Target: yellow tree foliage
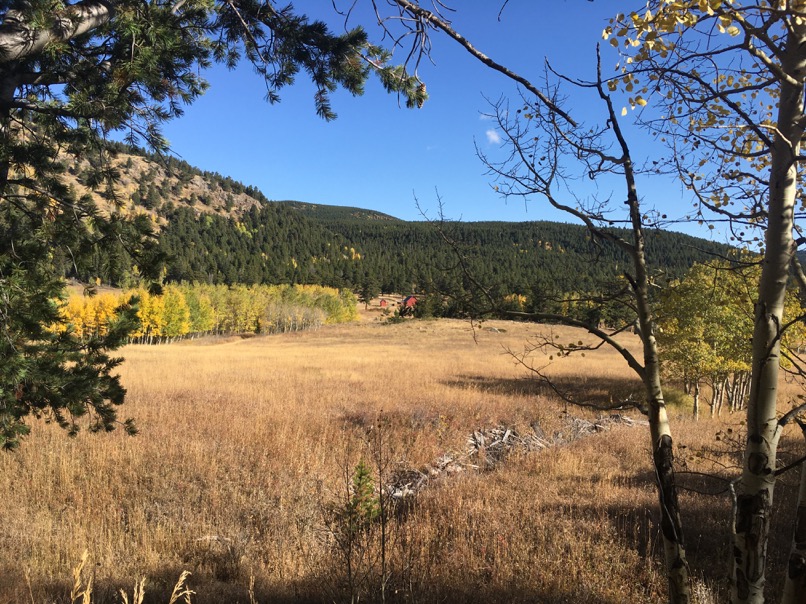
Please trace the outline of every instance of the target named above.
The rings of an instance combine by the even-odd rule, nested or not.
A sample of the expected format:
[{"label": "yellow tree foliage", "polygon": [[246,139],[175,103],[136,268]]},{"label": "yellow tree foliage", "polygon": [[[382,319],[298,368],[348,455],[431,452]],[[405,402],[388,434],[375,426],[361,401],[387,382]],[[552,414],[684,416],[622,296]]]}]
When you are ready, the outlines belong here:
[{"label": "yellow tree foliage", "polygon": [[106,292],[95,295],[72,294],[62,306],[62,313],[73,332],[82,340],[90,337],[107,335],[109,328],[109,324],[117,318],[118,308],[125,300],[121,294]]},{"label": "yellow tree foliage", "polygon": [[190,311],[188,304],[182,291],[176,285],[170,285],[165,288],[162,298],[163,322],[163,335],[168,338],[172,339],[187,335],[190,331],[191,326]]},{"label": "yellow tree foliage", "polygon": [[106,335],[108,332],[109,323],[115,319],[117,315],[117,309],[120,305],[122,301],[120,294],[108,293],[99,294],[88,299],[92,314],[91,318],[94,335]]},{"label": "yellow tree foliage", "polygon": [[140,339],[146,343],[152,343],[155,338],[159,338],[164,335],[163,331],[165,323],[164,310],[164,304],[161,296],[156,296],[143,289],[140,289],[133,293],[139,297],[138,317],[140,321],[140,327],[134,332],[133,336]]},{"label": "yellow tree foliage", "polygon": [[158,343],[188,336],[215,333],[276,333],[316,328],[326,323],[340,323],[357,319],[357,299],[352,292],[314,285],[274,285],[236,286],[197,284],[167,285],[161,295],[154,295],[143,289],[117,294],[107,293],[90,297],[74,294],[64,303],[62,312],[75,333],[82,338],[106,334],[110,321],[115,320],[117,307],[137,296],[139,327],[132,335],[133,341],[141,343]]},{"label": "yellow tree foliage", "polygon": [[[659,329],[657,338],[663,354],[665,372],[697,388],[701,380],[706,380],[718,394],[724,382],[730,387],[735,379],[743,379],[751,372],[752,346],[747,334],[753,332],[754,312],[760,269],[757,263],[738,266],[724,261],[693,265],[684,278],[670,284],[660,297],[657,321]],[[806,340],[806,334],[801,318],[804,313],[801,301],[791,289],[786,296],[785,319],[791,322],[783,333],[784,356],[781,364],[788,365],[786,351],[801,346]]]}]

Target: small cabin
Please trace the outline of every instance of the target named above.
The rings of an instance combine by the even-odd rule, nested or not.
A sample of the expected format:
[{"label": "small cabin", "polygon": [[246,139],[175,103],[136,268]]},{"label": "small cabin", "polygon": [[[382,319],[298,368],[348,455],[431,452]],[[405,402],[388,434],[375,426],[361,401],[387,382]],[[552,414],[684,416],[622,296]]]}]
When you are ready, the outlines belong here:
[{"label": "small cabin", "polygon": [[401,317],[409,316],[413,315],[415,307],[417,303],[417,298],[414,296],[409,296],[404,298],[400,306],[399,313]]},{"label": "small cabin", "polygon": [[379,306],[382,308],[387,308],[389,303],[388,302],[385,298],[381,298],[379,302]]}]

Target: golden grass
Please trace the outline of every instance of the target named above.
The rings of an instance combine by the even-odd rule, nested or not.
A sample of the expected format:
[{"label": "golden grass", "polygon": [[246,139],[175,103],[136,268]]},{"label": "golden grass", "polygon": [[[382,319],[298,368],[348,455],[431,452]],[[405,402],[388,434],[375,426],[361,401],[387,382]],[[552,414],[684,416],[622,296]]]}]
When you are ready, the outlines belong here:
[{"label": "golden grass", "polygon": [[[142,434],[132,439],[119,432],[70,439],[53,426],[38,423],[18,453],[0,455],[0,602],[71,602],[72,570],[86,549],[92,566],[92,602],[115,602],[143,576],[149,578],[131,598],[167,603],[180,572],[188,569],[195,602],[348,601],[345,566],[328,527],[329,510],[344,504],[350,472],[360,458],[372,461],[372,427],[381,413],[390,471],[400,463],[418,469],[450,450],[462,450],[472,429],[505,424],[527,431],[536,421],[548,435],[566,428],[561,405],[502,350],[519,348],[547,327],[491,321],[474,333],[466,322],[415,321],[397,325],[367,323],[271,337],[125,349],[122,376],[130,395],[121,415],[135,417]],[[655,602],[666,590],[659,562],[656,504],[646,429],[623,427],[559,448],[514,456],[493,472],[465,472],[421,493],[414,507],[390,520],[385,599],[392,601]],[[691,493],[682,496],[690,550],[702,603],[725,594],[728,500]],[[714,436],[728,426],[740,431],[738,416],[692,423],[681,411],[673,426],[680,449],[681,468],[730,474],[722,467],[736,462],[728,444]],[[632,387],[636,384],[619,356],[605,350],[553,364],[552,373],[583,384]],[[364,573],[362,599],[380,598],[379,545],[375,529],[372,538],[356,536],[357,570]],[[777,500],[781,518],[773,545],[771,584],[780,576],[793,478],[785,478]],[[717,491],[717,482],[681,475],[684,486]],[[576,330],[553,328],[563,338],[580,339]]]}]

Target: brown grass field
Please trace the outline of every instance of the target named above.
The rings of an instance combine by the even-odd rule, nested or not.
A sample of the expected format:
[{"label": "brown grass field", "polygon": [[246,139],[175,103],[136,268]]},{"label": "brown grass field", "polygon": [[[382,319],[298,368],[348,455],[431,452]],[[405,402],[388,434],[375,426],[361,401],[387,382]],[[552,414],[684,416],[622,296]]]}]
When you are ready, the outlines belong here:
[{"label": "brown grass field", "polygon": [[[504,352],[551,328],[529,324],[490,321],[474,332],[467,322],[440,320],[387,325],[369,321],[311,332],[247,339],[211,340],[124,349],[123,380],[130,394],[120,417],[134,416],[142,433],[134,439],[118,432],[69,438],[57,428],[39,421],[18,452],[0,455],[0,604],[71,602],[122,602],[121,589],[135,602],[134,582],[146,576],[144,602],[168,602],[179,573],[188,569],[193,602],[457,602],[660,602],[665,594],[647,428],[623,426],[544,451],[512,454],[495,469],[459,472],[431,483],[410,506],[391,515],[383,527],[386,544],[381,546],[381,522],[350,532],[340,520],[350,501],[348,485],[359,459],[386,476],[401,468],[423,468],[447,452],[462,452],[473,429],[506,425],[526,434],[536,422],[548,436],[569,428],[563,405]],[[699,603],[725,600],[730,503],[726,494],[704,495],[725,489],[719,480],[681,472],[682,502],[689,555]],[[686,409],[671,409],[680,470],[735,477],[734,435],[742,439],[739,415],[692,422]],[[639,388],[619,356],[604,350],[553,364],[553,374],[606,402],[609,392]],[[791,528],[796,476],[783,475],[776,494],[776,516],[768,577],[771,597],[777,597]],[[783,442],[790,458],[802,453],[801,439],[793,430]],[[79,586],[74,586],[73,570],[86,550],[89,556]],[[783,402],[801,392],[795,384],[784,384]],[[580,339],[580,332],[554,327],[561,338]],[[594,418],[595,412],[568,409],[573,416]],[[82,597],[91,576],[93,592]]]}]

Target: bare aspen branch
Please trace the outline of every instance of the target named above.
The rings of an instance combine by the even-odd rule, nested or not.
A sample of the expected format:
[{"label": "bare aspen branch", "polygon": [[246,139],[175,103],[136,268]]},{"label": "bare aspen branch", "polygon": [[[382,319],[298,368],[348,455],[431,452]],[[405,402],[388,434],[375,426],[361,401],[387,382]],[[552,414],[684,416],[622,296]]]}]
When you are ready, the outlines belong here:
[{"label": "bare aspen branch", "polygon": [[527,79],[495,61],[477,49],[463,36],[456,31],[445,20],[441,19],[435,14],[408,0],[393,0],[402,8],[419,19],[442,31],[462,46],[472,55],[488,67],[502,74],[523,86],[538,98],[543,104],[570,124],[575,127],[578,123],[566,112],[555,104],[541,91]]}]

